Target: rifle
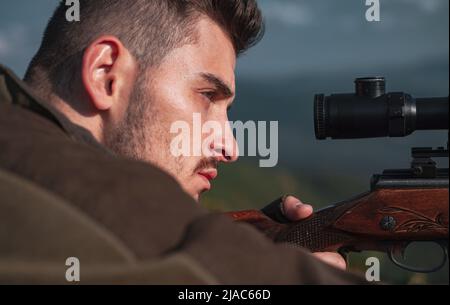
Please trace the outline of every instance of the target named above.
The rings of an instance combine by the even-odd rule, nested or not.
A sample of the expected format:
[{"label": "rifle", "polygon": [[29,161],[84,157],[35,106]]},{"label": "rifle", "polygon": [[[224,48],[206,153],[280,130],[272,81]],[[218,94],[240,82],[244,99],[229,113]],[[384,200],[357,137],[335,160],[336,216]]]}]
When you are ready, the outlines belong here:
[{"label": "rifle", "polygon": [[[425,147],[412,149],[412,158],[411,167],[407,169],[384,170],[382,174],[373,175],[370,185],[370,191],[318,211],[305,220],[291,223],[280,223],[273,220],[258,210],[250,210],[226,213],[237,221],[249,223],[263,232],[274,241],[306,248],[313,252],[334,251],[344,255],[349,252],[378,251],[387,253],[394,264],[409,271],[426,273],[437,271],[444,266],[448,258],[449,188],[449,168],[438,168],[435,158],[448,158],[448,138],[446,147],[433,148]],[[418,130],[448,130],[448,98],[428,98],[416,99],[404,92],[385,93],[385,79],[381,77],[357,78],[355,94],[336,94],[326,97],[323,93],[314,97],[316,139],[323,140],[329,137],[333,139],[350,139],[380,137],[404,137]],[[436,242],[442,249],[442,261],[433,268],[420,268],[409,266],[401,262],[407,248],[412,242]]]}]

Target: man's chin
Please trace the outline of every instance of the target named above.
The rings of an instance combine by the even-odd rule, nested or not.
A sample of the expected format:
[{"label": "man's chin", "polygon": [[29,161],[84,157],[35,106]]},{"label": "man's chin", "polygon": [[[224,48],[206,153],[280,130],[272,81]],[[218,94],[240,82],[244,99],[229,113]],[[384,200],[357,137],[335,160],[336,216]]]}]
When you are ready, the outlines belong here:
[{"label": "man's chin", "polygon": [[185,192],[197,202],[199,203],[204,194],[211,190],[211,183],[207,179],[202,176],[198,175],[197,175],[192,179],[196,179],[198,180],[194,180],[195,184],[193,183],[188,186],[190,187],[185,187]]},{"label": "man's chin", "polygon": [[196,192],[189,190],[185,189],[185,192],[193,199],[198,203],[200,202],[202,196],[202,192]]},{"label": "man's chin", "polygon": [[200,203],[203,197],[209,190],[205,189],[205,190],[191,194],[192,193],[188,193],[192,199],[193,198],[197,203]]},{"label": "man's chin", "polygon": [[194,194],[196,195],[192,196],[194,200],[198,203],[200,203],[200,199],[201,195],[199,194]]}]

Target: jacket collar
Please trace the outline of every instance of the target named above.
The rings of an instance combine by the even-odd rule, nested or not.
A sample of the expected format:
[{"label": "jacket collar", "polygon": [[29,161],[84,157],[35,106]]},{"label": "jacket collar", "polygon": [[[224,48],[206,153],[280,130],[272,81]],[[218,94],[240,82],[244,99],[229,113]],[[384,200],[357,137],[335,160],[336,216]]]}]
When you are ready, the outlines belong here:
[{"label": "jacket collar", "polygon": [[32,90],[8,68],[0,64],[0,103],[5,103],[19,106],[25,108],[42,116],[56,124],[61,129],[71,138],[76,141],[84,142],[102,149],[108,151],[105,147],[100,144],[87,129],[73,123],[65,116],[51,105],[33,94]]}]

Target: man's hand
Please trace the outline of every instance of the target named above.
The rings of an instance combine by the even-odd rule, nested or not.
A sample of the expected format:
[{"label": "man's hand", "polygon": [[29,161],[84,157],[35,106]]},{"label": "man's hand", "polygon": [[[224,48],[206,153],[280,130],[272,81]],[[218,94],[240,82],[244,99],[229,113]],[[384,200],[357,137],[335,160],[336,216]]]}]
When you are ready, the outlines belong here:
[{"label": "man's hand", "polygon": [[[282,212],[286,218],[292,221],[298,221],[309,217],[313,212],[313,208],[311,205],[305,204],[295,197],[291,196],[287,196],[282,205]],[[346,270],[346,262],[340,254],[332,252],[320,252],[318,253],[313,253],[316,257],[329,264],[340,269]]]}]

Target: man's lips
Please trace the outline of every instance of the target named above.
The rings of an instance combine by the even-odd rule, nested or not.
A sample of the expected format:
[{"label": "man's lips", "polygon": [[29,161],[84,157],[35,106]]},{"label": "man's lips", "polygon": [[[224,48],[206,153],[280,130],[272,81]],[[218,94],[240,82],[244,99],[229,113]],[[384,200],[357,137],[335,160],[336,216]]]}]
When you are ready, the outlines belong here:
[{"label": "man's lips", "polygon": [[211,190],[212,187],[211,182],[213,180],[217,177],[218,173],[219,172],[215,169],[205,169],[207,170],[202,170],[198,172],[197,173],[200,178],[203,182],[203,186],[200,187],[202,188],[198,190],[200,194],[208,191]]},{"label": "man's lips", "polygon": [[211,169],[207,170],[203,170],[197,173],[201,176],[205,178],[209,181],[211,181],[215,179],[218,175],[218,171],[215,169]]}]

